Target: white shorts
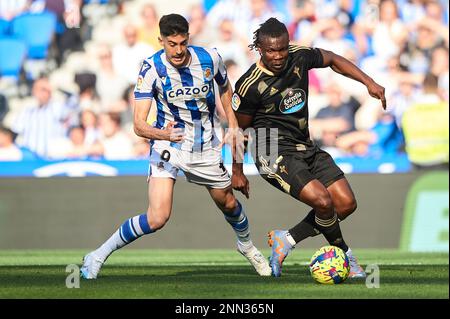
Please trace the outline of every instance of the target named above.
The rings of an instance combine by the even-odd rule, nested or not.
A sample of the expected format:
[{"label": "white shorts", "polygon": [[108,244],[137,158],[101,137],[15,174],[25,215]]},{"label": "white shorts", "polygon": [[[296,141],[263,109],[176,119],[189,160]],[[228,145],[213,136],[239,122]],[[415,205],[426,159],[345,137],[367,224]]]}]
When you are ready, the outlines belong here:
[{"label": "white shorts", "polygon": [[186,177],[187,181],[212,188],[223,189],[231,186],[231,178],[222,161],[221,148],[214,148],[201,152],[192,152],[179,150],[170,146],[170,142],[166,141],[156,140],[151,148],[149,168],[149,176],[158,177],[164,177],[176,179],[179,170],[183,171]]}]

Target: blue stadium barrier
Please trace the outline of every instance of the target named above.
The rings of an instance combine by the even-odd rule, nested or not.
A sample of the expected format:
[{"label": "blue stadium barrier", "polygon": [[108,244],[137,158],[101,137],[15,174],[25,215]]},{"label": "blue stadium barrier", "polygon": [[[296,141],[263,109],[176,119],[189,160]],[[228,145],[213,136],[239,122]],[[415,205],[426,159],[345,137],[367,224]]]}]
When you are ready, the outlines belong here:
[{"label": "blue stadium barrier", "polygon": [[[148,160],[144,159],[138,160],[111,161],[94,159],[50,161],[39,159],[32,160],[29,155],[26,160],[15,162],[0,162],[0,177],[45,177],[68,176],[74,177],[91,176],[146,176],[148,172]],[[387,155],[376,159],[372,159],[355,157],[335,159],[338,166],[346,173],[381,173],[385,174],[396,173],[405,173],[410,172],[412,168],[406,154],[397,154]],[[258,172],[254,164],[247,161],[244,164],[244,173],[247,175],[257,175]],[[224,166],[231,171],[231,164],[228,156]]]},{"label": "blue stadium barrier", "polygon": [[47,57],[48,49],[50,45],[55,31],[57,19],[55,14],[51,12],[44,12],[37,14],[32,14],[26,13],[15,18],[12,22],[12,31],[13,35],[22,38],[28,46],[28,57],[32,59],[43,59]]}]

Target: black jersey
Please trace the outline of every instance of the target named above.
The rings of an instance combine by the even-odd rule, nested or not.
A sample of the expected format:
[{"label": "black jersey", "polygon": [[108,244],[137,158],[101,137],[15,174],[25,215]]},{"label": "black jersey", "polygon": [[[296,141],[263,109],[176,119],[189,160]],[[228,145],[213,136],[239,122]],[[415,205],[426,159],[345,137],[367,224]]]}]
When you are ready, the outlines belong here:
[{"label": "black jersey", "polygon": [[[253,128],[257,131],[261,128],[278,128],[278,150],[280,154],[293,152],[314,150],[316,146],[310,138],[308,124],[308,69],[323,67],[323,57],[319,49],[306,47],[290,46],[286,68],[281,74],[275,75],[258,63],[252,65],[249,70],[237,81],[232,103],[235,112],[253,116]],[[269,143],[270,135],[266,134],[267,143]]]}]

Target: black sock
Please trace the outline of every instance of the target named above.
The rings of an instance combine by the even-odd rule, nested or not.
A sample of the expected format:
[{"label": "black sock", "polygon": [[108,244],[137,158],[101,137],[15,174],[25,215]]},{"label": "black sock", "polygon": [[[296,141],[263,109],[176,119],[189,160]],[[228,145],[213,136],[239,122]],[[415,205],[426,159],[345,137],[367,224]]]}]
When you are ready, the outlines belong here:
[{"label": "black sock", "polygon": [[343,238],[338,220],[337,221],[337,216],[336,214],[330,219],[325,220],[315,217],[315,221],[317,229],[322,233],[329,243],[331,245],[336,246],[344,250],[347,253],[348,247]]},{"label": "black sock", "polygon": [[309,237],[313,237],[318,235],[321,233],[320,232],[316,227],[314,210],[311,210],[303,220],[299,223],[290,229],[289,228],[289,232],[292,237],[295,241],[297,243]]}]

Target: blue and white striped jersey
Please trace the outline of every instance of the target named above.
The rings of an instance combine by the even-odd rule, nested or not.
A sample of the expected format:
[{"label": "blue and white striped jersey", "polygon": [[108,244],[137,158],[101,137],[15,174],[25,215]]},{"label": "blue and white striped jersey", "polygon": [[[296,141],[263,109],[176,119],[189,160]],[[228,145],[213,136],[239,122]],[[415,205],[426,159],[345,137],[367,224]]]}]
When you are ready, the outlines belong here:
[{"label": "blue and white striped jersey", "polygon": [[64,127],[64,121],[67,119],[69,110],[64,105],[54,101],[50,101],[48,104],[41,107],[34,105],[25,108],[14,121],[12,129],[15,133],[19,135],[17,143],[18,145],[26,147],[40,156],[44,158],[48,156],[49,146],[54,140],[65,136],[66,130]]},{"label": "blue and white striped jersey", "polygon": [[192,57],[189,65],[181,68],[175,68],[167,60],[163,49],[159,51],[143,62],[135,88],[134,94],[136,100],[145,99],[154,99],[157,107],[157,114],[155,127],[160,128],[166,127],[168,122],[177,121],[176,127],[185,129],[185,140],[181,143],[172,143],[171,145],[180,149],[188,151],[201,151],[217,146],[220,142],[215,134],[214,126],[215,122],[214,116],[216,107],[214,81],[220,86],[225,86],[228,80],[225,66],[220,56],[215,49],[208,49],[196,46],[189,46],[188,49]]}]

